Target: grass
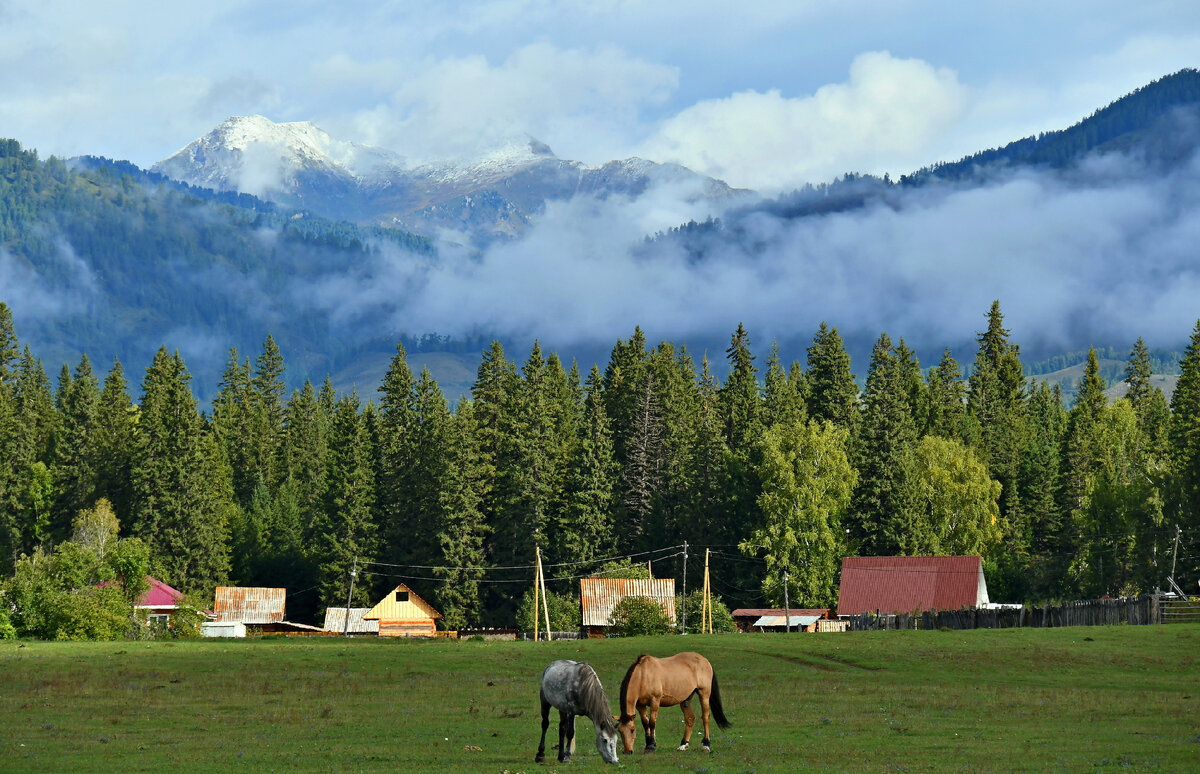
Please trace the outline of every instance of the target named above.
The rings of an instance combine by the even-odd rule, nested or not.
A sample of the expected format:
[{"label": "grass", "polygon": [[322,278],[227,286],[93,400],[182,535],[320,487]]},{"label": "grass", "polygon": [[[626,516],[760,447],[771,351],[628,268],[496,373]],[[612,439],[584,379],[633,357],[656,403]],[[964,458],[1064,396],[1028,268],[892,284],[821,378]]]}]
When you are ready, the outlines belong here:
[{"label": "grass", "polygon": [[[662,772],[912,771],[1194,771],[1200,764],[1200,625],[1007,630],[879,632],[813,635],[743,635],[642,638],[549,643],[504,643],[314,638],[105,643],[0,642],[0,771],[120,772],[165,771],[408,772],[548,772],[560,770]],[[591,722],[580,719],[575,763],[533,764],[540,728],[536,683],[546,662],[565,657],[591,661],[606,684],[615,711],[620,678],[637,653],[664,655],[688,649],[703,652],[715,665],[731,730],[712,729],[713,754],[700,752],[698,730],[688,752],[673,750],[683,729],[680,710],[666,707],[659,718],[659,751],[647,756],[637,751],[609,770],[594,749]],[[550,744],[557,740],[556,717],[551,717]]]}]

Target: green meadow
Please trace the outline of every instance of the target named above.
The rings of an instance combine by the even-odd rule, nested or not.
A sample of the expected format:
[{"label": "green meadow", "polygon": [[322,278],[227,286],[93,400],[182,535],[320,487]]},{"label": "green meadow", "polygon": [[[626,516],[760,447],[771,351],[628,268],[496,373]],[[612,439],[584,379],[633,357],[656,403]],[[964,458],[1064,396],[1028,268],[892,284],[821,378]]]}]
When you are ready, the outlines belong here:
[{"label": "green meadow", "polygon": [[[1200,771],[1200,625],[1005,630],[872,632],[811,635],[762,634],[618,639],[546,643],[312,638],[96,643],[0,642],[0,771],[43,772],[532,772],[609,770],[595,750],[590,720],[577,720],[577,753],[571,764],[533,763],[539,735],[538,682],[542,668],[555,657],[590,661],[605,683],[614,712],[623,672],[638,653],[702,652],[714,664],[731,730],[712,729],[713,753],[699,750],[699,729],[688,752],[674,750],[683,730],[679,708],[664,708],[659,719],[657,753],[634,752],[610,770],[641,772],[934,771]],[[548,745],[557,741],[557,713],[552,713]]]}]

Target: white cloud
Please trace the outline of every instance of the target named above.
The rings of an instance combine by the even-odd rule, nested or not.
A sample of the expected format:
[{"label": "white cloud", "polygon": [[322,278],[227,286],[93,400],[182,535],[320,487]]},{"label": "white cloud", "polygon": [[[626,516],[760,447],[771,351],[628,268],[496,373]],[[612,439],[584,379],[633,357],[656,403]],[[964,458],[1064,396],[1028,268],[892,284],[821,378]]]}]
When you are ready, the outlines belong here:
[{"label": "white cloud", "polygon": [[[636,125],[639,107],[664,101],[677,84],[678,74],[674,68],[642,59],[607,45],[592,50],[563,50],[546,43],[535,43],[520,48],[498,65],[479,55],[438,60],[410,73],[384,103],[354,114],[361,141],[398,150],[413,159],[464,155],[525,133],[547,142],[561,157],[605,161],[605,153],[619,144]],[[326,74],[340,73],[352,78],[372,72],[373,68],[339,59],[322,67]]]}]

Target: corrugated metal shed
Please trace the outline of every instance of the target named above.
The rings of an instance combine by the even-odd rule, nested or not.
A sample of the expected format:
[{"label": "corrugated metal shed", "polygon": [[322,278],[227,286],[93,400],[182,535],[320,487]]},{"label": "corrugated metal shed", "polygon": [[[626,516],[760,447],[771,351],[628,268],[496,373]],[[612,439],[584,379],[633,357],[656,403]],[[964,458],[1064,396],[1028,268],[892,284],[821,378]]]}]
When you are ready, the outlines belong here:
[{"label": "corrugated metal shed", "polygon": [[856,615],[864,612],[903,613],[930,610],[955,610],[965,607],[985,606],[989,602],[980,556],[943,556],[927,557],[913,556],[909,557],[846,557],[843,561],[837,615]]},{"label": "corrugated metal shed", "polygon": [[324,622],[324,630],[335,633],[360,634],[379,634],[379,620],[374,620],[367,621],[362,618],[369,610],[369,608],[351,608],[348,627],[346,620],[346,607],[331,607],[326,610]]},{"label": "corrugated metal shed", "polygon": [[581,579],[582,623],[584,627],[605,627],[609,625],[613,607],[625,597],[646,597],[656,601],[663,605],[669,619],[674,624],[676,620],[674,579]]},{"label": "corrugated metal shed", "polygon": [[282,622],[284,618],[286,588],[242,587],[216,587],[213,611],[217,621],[236,621],[246,624],[262,624]]}]

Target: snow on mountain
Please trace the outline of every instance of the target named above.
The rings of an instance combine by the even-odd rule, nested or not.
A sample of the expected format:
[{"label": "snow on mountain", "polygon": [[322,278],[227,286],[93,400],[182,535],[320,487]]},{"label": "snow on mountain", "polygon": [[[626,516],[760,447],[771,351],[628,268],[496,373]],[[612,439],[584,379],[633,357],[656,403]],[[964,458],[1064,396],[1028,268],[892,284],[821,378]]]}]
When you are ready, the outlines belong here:
[{"label": "snow on mountain", "polygon": [[286,205],[353,222],[396,226],[430,236],[451,233],[479,245],[495,239],[519,237],[550,200],[564,200],[580,194],[602,198],[614,195],[638,197],[657,184],[688,185],[699,198],[722,202],[738,194],[723,183],[679,166],[633,158],[593,167],[558,158],[547,145],[531,137],[516,138],[471,160],[443,160],[406,168],[403,157],[391,151],[335,139],[310,122],[275,123],[262,116],[233,117],[151,169],[195,186],[248,193]]}]

